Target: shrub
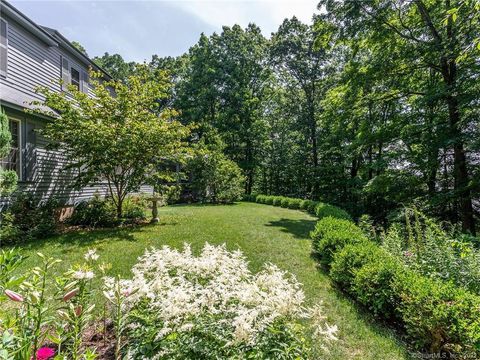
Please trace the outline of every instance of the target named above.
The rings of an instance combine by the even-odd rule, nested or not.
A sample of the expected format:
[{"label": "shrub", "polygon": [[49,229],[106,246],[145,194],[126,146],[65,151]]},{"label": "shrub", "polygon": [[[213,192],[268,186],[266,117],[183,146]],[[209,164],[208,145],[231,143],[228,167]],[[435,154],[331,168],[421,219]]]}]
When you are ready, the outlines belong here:
[{"label": "shrub", "polygon": [[480,297],[472,294],[449,283],[443,283],[408,271],[397,277],[394,286],[394,290],[400,299],[399,309],[406,332],[417,348],[426,349],[434,353],[441,351],[467,355],[471,358],[475,354],[480,355],[480,306]]},{"label": "shrub", "polygon": [[353,288],[356,271],[363,267],[366,264],[375,260],[379,255],[380,250],[377,245],[369,241],[365,241],[357,244],[347,244],[342,250],[335,253],[333,259],[330,270],[330,275],[333,281],[343,290],[349,293],[353,293]]},{"label": "shrub", "polygon": [[272,205],[273,205],[274,196],[273,196],[269,195],[271,196],[266,196],[265,199],[265,204]]},{"label": "shrub", "polygon": [[[161,250],[149,250],[139,260],[132,270],[133,280],[121,280],[122,289],[131,294],[127,299],[124,309],[131,309],[127,328],[128,340],[128,358],[134,359],[157,358],[200,359],[252,358],[261,359],[277,358],[282,359],[309,358],[302,339],[305,329],[298,320],[304,315],[303,302],[304,296],[299,283],[273,265],[267,265],[258,274],[252,274],[244,257],[240,252],[229,253],[224,246],[215,247],[206,244],[199,257],[194,257],[187,244],[182,252],[164,246]],[[113,297],[113,280],[107,280],[107,297]]]},{"label": "shrub", "polygon": [[398,314],[397,307],[400,302],[396,292],[394,290],[393,283],[396,277],[405,269],[401,264],[386,253],[378,249],[372,260],[367,262],[364,266],[359,268],[355,273],[353,290],[357,300],[371,311],[376,317],[380,316],[387,319],[398,318]]},{"label": "shrub", "polygon": [[351,221],[352,219],[350,215],[344,210],[338,207],[324,203],[318,203],[315,210],[315,213],[318,218],[321,219],[325,217],[332,217],[340,219],[350,220]]},{"label": "shrub", "polygon": [[148,206],[148,202],[144,196],[130,196],[125,198],[123,206],[123,217],[122,221],[127,222],[135,222],[147,219],[146,216],[145,210]]},{"label": "shrub", "polygon": [[474,244],[465,237],[453,232],[448,232],[435,222],[416,209],[405,209],[405,224],[399,223],[392,224],[382,239],[382,246],[393,255],[397,257],[411,269],[428,277],[432,277],[446,281],[450,281],[475,293],[480,294],[480,251],[475,248]]},{"label": "shrub", "polygon": [[271,203],[275,206],[281,206],[282,202],[282,200],[285,198],[281,196],[275,196],[273,200],[273,203]]},{"label": "shrub", "polygon": [[297,198],[289,198],[288,204],[288,208],[293,209],[299,209],[301,204],[302,200]]},{"label": "shrub", "polygon": [[366,241],[367,239],[359,227],[349,220],[333,218],[329,216],[321,219],[317,223],[314,230],[311,232],[313,253],[319,257],[322,264],[328,267],[332,261],[334,253],[342,249],[346,245]]},{"label": "shrub", "polygon": [[94,227],[112,227],[119,224],[117,217],[116,209],[113,203],[108,201],[100,196],[99,194],[96,194],[92,199],[80,202],[74,208],[72,216],[68,219],[68,223],[72,225],[76,225]]},{"label": "shrub", "polygon": [[244,191],[243,187],[245,179],[239,166],[220,152],[212,151],[201,151],[192,158],[188,165],[188,169],[192,176],[191,187],[195,194],[197,199],[203,202],[220,203],[231,203],[242,198]]},{"label": "shrub", "polygon": [[266,195],[257,195],[255,201],[258,203],[264,204],[266,200]]},{"label": "shrub", "polygon": [[288,208],[289,206],[289,200],[290,202],[289,198],[285,197],[282,197],[280,202],[280,206],[283,208]]},{"label": "shrub", "polygon": [[58,226],[58,214],[59,202],[55,199],[49,199],[43,203],[36,200],[31,194],[23,192],[17,194],[11,199],[13,200],[7,211],[2,216],[2,221],[0,233],[2,244],[15,243],[20,241],[45,238],[53,235],[57,232]]},{"label": "shrub", "polygon": [[260,195],[255,194],[243,194],[242,199],[243,201],[250,202],[256,202],[257,195],[258,196]]}]

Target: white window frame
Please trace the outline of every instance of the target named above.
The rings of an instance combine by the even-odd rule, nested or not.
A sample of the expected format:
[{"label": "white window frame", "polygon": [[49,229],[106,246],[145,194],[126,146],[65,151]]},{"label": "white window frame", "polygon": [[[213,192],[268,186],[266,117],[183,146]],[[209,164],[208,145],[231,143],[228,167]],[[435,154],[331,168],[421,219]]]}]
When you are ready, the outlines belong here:
[{"label": "white window frame", "polygon": [[15,170],[18,176],[19,181],[22,181],[23,177],[23,157],[22,155],[23,151],[23,147],[22,126],[22,121],[19,119],[8,116],[8,121],[16,122],[18,125],[18,135],[17,133],[18,139],[18,155],[19,159],[18,164],[18,172]]},{"label": "white window frame", "polygon": [[9,25],[8,21],[4,19],[0,19],[5,22],[6,26],[6,30],[5,34],[6,44],[4,45],[3,46],[0,42],[0,47],[4,47],[6,52],[6,59],[5,70],[5,74],[2,74],[0,71],[0,77],[5,78],[7,77],[8,71],[8,57],[9,37],[8,35]]}]

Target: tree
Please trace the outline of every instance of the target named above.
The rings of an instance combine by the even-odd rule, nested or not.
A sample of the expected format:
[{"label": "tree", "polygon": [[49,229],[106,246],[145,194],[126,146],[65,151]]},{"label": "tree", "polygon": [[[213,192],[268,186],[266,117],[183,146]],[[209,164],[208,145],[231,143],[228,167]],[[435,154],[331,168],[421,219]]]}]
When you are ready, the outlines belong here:
[{"label": "tree", "polygon": [[[438,1],[428,0],[402,1],[398,0],[378,1],[351,1],[323,0],[319,6],[327,9],[322,19],[331,23],[337,28],[342,41],[352,44],[359,43],[372,51],[378,61],[377,72],[391,75],[387,77],[398,81],[391,88],[376,89],[375,93],[390,96],[395,92],[395,97],[406,105],[402,110],[402,117],[412,116],[411,104],[419,105],[418,97],[424,98],[421,118],[430,122],[430,128],[434,129],[442,143],[433,140],[430,156],[435,157],[435,147],[442,146],[446,156],[444,161],[446,172],[451,173],[453,180],[453,188],[445,190],[445,197],[453,206],[454,210],[462,224],[463,230],[475,234],[475,224],[471,193],[478,191],[478,181],[473,180],[475,175],[474,163],[468,155],[473,149],[471,138],[475,133],[475,123],[478,119],[478,78],[479,64],[472,52],[472,45],[479,36],[480,28],[478,13],[478,3],[474,0],[452,0]],[[435,106],[440,111],[437,116],[428,118]],[[435,181],[434,173],[435,169],[431,167],[430,180]],[[434,167],[439,163],[434,159],[427,164]],[[433,81],[429,83],[425,81],[429,76]],[[430,184],[431,190],[435,190],[435,184]],[[420,84],[424,85],[424,89],[417,89]],[[395,65],[389,68],[386,64]],[[450,156],[452,164],[450,171]]]},{"label": "tree", "polygon": [[216,203],[231,203],[240,199],[243,193],[243,187],[245,180],[241,170],[237,164],[225,157],[223,153],[218,151],[201,148],[196,151],[195,155],[189,162],[188,167],[191,178],[191,186],[197,198],[201,201]]},{"label": "tree", "polygon": [[71,43],[75,48],[81,52],[86,56],[88,57],[88,54],[86,50],[83,45],[76,41],[72,41]]},{"label": "tree", "polygon": [[139,69],[138,73],[127,78],[125,82],[113,80],[109,81],[100,81],[98,73],[91,73],[94,97],[90,97],[70,86],[68,92],[58,93],[44,87],[37,90],[45,97],[44,101],[36,104],[48,107],[53,111],[36,110],[53,117],[42,132],[51,143],[51,147],[62,150],[69,163],[68,167],[77,169],[75,187],[81,187],[92,183],[106,182],[110,196],[116,205],[118,218],[122,217],[122,206],[126,195],[136,190],[159,170],[160,165],[169,161],[180,161],[186,149],[184,139],[188,134],[188,129],[175,120],[177,113],[172,109],[161,109],[158,100],[168,95],[170,84],[166,73],[159,73],[157,79],[152,79],[148,71]]},{"label": "tree", "polygon": [[136,66],[136,62],[125,62],[121,55],[117,54],[110,55],[107,51],[102,57],[94,57],[93,60],[97,65],[103,69],[116,80],[122,81],[126,81],[130,76],[134,74]]},{"label": "tree", "polygon": [[315,173],[319,163],[318,159],[317,130],[317,123],[319,111],[318,102],[323,86],[321,81],[325,76],[324,70],[326,61],[325,49],[315,46],[315,33],[312,27],[300,22],[296,17],[284,21],[272,38],[271,57],[276,71],[286,86],[300,89],[302,96],[295,101],[301,101],[303,105],[298,116],[298,122],[300,130],[305,135],[305,143],[304,147],[310,149],[309,161],[312,166],[314,173],[310,180],[311,191],[315,193]]},{"label": "tree", "polygon": [[[11,134],[9,127],[9,122],[8,118],[3,109],[0,109],[0,160],[6,157],[10,154]],[[0,196],[4,196],[9,194],[14,191],[17,181],[17,176],[15,171],[11,170],[6,170],[0,167]]]},{"label": "tree", "polygon": [[198,126],[197,132],[200,138],[210,134],[210,129],[215,129],[221,137],[226,146],[224,150],[227,156],[238,164],[246,175],[245,192],[250,193],[254,184],[256,171],[260,162],[261,148],[266,137],[266,125],[263,117],[264,111],[264,100],[267,95],[271,72],[267,65],[267,41],[257,26],[250,24],[245,30],[237,25],[230,27],[224,27],[221,34],[214,34],[209,38],[202,34],[198,43],[190,51],[190,62],[187,67],[184,79],[179,83],[177,105],[182,114],[182,120],[188,123],[195,122]]}]

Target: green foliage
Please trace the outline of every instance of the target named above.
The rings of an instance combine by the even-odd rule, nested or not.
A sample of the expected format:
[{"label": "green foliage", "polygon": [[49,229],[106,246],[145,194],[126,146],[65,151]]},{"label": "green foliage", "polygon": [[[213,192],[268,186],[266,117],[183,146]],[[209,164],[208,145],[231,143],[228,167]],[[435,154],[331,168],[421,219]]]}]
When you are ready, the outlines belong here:
[{"label": "green foliage", "polygon": [[280,206],[283,208],[288,208],[290,203],[290,199],[286,197],[285,197],[280,200]]},{"label": "green foliage", "polygon": [[[332,280],[375,315],[385,320],[399,322],[405,329],[408,338],[416,349],[433,353],[447,352],[456,356],[480,356],[480,322],[478,316],[480,305],[480,297],[456,286],[451,282],[443,282],[423,275],[411,269],[375,243],[365,239],[358,241],[343,235],[352,233],[352,226],[356,228],[353,232],[361,233],[358,227],[346,220],[328,217],[319,221],[315,230],[312,234],[314,250],[322,256],[321,260],[328,264],[323,254],[333,253],[333,261],[329,270]],[[334,241],[327,238],[332,232]]]},{"label": "green foliage", "polygon": [[204,202],[221,203],[231,203],[237,200],[241,199],[243,193],[244,177],[240,169],[236,163],[228,159],[221,153],[217,151],[199,150],[195,156],[189,160],[188,167],[192,177],[191,186],[197,199]]},{"label": "green foliage", "polygon": [[97,193],[93,198],[89,200],[81,202],[75,205],[72,216],[67,220],[69,224],[93,227],[112,227],[118,225],[119,221],[116,216],[116,210],[112,203],[103,198]]},{"label": "green foliage", "polygon": [[94,57],[93,60],[96,64],[102,68],[110,75],[116,80],[123,81],[127,81],[129,77],[135,73],[136,64],[133,62],[125,62],[121,55],[117,54],[110,55],[107,51],[102,57]]},{"label": "green foliage", "polygon": [[376,244],[370,241],[363,241],[363,242],[352,244],[348,244],[341,250],[335,253],[333,259],[329,273],[333,281],[343,290],[351,294],[353,294],[354,279],[357,271],[363,267],[366,264],[376,260],[377,258],[381,257],[381,251]]},{"label": "green foliage", "polygon": [[5,213],[1,215],[3,218],[0,233],[0,240],[1,244],[12,244],[29,240],[46,238],[56,233],[58,229],[58,210],[60,205],[58,201],[52,198],[44,202],[40,202],[34,198],[31,193],[19,192],[13,197],[12,202]]},{"label": "green foliage", "polygon": [[399,295],[396,293],[393,285],[398,275],[405,271],[404,267],[400,265],[400,263],[384,252],[377,250],[377,254],[374,257],[373,261],[367,262],[355,272],[353,291],[358,302],[363,305],[372,312],[375,316],[390,320],[398,317],[397,309],[399,302]]},{"label": "green foliage", "polygon": [[273,202],[272,202],[274,206],[280,206],[282,205],[282,201],[284,201],[284,197],[279,196],[275,196],[277,197],[274,197]]},{"label": "green foliage", "polygon": [[302,201],[302,199],[294,198],[289,198],[288,204],[288,208],[293,209],[300,209],[300,205]]},{"label": "green foliage", "polygon": [[[37,91],[45,97],[44,102],[34,102],[40,106],[35,111],[52,116],[55,111],[61,116],[54,116],[54,121],[48,123],[42,133],[50,141],[52,146],[61,150],[68,160],[68,167],[85,167],[86,171],[77,171],[76,186],[79,187],[103,181],[107,182],[109,193],[115,204],[118,218],[122,218],[123,202],[128,194],[134,192],[151,177],[158,173],[160,166],[166,163],[180,162],[187,150],[184,140],[190,130],[175,120],[177,113],[168,107],[162,107],[161,100],[169,97],[170,82],[165,73],[159,73],[153,78],[146,69],[139,68],[136,75],[129,77],[125,82],[115,81],[101,81],[100,74],[91,73],[92,92],[95,96],[91,97],[70,85],[67,92],[58,92],[46,87],[40,87]],[[47,107],[52,111],[44,111]]]},{"label": "green foliage", "polygon": [[320,219],[324,218],[325,217],[333,217],[335,218],[348,220],[352,221],[352,219],[350,215],[344,210],[338,207],[320,202],[316,206],[315,210],[316,216]]},{"label": "green foliage", "polygon": [[382,238],[382,246],[393,255],[397,257],[411,269],[421,274],[444,281],[450,281],[480,295],[480,252],[471,241],[454,230],[447,231],[439,224],[416,209],[405,208],[404,223],[393,223]]},{"label": "green foliage", "polygon": [[97,193],[93,198],[89,200],[83,201],[75,205],[72,216],[67,220],[69,224],[90,227],[113,227],[123,223],[133,223],[138,222],[146,218],[145,210],[147,206],[147,202],[143,197],[137,196],[129,196],[125,198],[123,206],[123,214],[121,219],[117,218],[115,204],[111,199],[102,197]]},{"label": "green foliage", "polygon": [[348,220],[334,218],[329,216],[321,219],[317,223],[314,230],[311,232],[312,244],[312,250],[315,255],[319,257],[321,263],[326,266],[330,265],[333,259],[334,254],[348,244],[353,244],[368,241],[361,229],[352,222]]},{"label": "green foliage", "polygon": [[[9,128],[9,121],[7,116],[2,108],[0,108],[0,160],[8,155],[10,152],[11,134]],[[0,197],[10,194],[15,190],[17,182],[17,175],[15,171],[5,170],[0,166]]]},{"label": "green foliage", "polygon": [[407,271],[394,282],[394,291],[401,300],[398,309],[402,316],[402,321],[409,337],[417,348],[426,348],[432,352],[447,351],[452,353],[473,356],[480,355],[480,324],[478,313],[480,306],[480,297],[467,292],[452,285],[423,277]]}]

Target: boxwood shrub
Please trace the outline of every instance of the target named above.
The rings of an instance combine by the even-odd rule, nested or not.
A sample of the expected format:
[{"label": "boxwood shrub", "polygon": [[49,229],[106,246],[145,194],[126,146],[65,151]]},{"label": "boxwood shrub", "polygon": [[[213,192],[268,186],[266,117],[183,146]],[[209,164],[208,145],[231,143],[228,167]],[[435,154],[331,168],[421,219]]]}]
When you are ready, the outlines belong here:
[{"label": "boxwood shrub", "polygon": [[400,300],[398,308],[407,334],[417,348],[426,349],[433,353],[444,351],[455,354],[465,355],[471,358],[480,358],[480,297],[460,288],[456,287],[450,283],[445,283],[419,275],[411,271],[403,271],[393,284],[394,290]]},{"label": "boxwood shrub", "polygon": [[293,209],[300,209],[300,205],[302,201],[302,199],[294,198],[288,198],[288,208]]},{"label": "boxwood shrub", "polygon": [[334,218],[329,216],[321,219],[317,223],[314,230],[311,232],[313,253],[317,256],[322,264],[328,267],[332,261],[334,253],[342,249],[345,245],[359,243],[368,240],[360,228],[351,221],[343,219]]},{"label": "boxwood shrub", "polygon": [[282,200],[285,198],[281,196],[275,196],[273,200],[273,205],[276,206],[281,206]]},{"label": "boxwood shrub", "polygon": [[288,208],[289,206],[289,200],[290,202],[289,198],[285,197],[282,197],[280,202],[280,206],[283,208]]},{"label": "boxwood shrub", "polygon": [[315,213],[318,218],[321,219],[325,217],[332,217],[341,219],[352,220],[352,217],[344,210],[338,207],[328,204],[320,202],[321,203],[318,203],[315,209]]},{"label": "boxwood shrub", "polygon": [[362,267],[355,271],[353,289],[354,295],[358,301],[372,312],[375,316],[384,318],[390,320],[399,318],[398,311],[398,306],[400,302],[399,294],[395,292],[393,284],[397,280],[397,276],[402,273],[405,269],[403,265],[384,251],[378,251],[374,256],[374,260],[368,262]]},{"label": "boxwood shrub", "polygon": [[342,250],[335,253],[333,259],[330,270],[330,275],[332,279],[337,285],[341,289],[348,293],[353,294],[354,281],[356,272],[366,264],[373,261],[379,257],[381,250],[377,245],[370,241],[365,241],[355,244],[347,244]]}]

